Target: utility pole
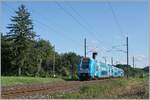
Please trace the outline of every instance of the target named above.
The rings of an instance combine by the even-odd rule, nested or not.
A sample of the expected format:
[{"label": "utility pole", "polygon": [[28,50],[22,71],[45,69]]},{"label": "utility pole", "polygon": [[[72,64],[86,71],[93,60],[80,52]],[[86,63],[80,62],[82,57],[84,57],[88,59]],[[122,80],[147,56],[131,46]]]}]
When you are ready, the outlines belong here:
[{"label": "utility pole", "polygon": [[126,43],[127,55],[127,79],[128,77],[128,63],[129,65],[128,56],[128,35],[126,38]]},{"label": "utility pole", "polygon": [[133,68],[135,68],[134,65],[134,55],[133,58]]},{"label": "utility pole", "polygon": [[53,77],[55,77],[55,45],[52,47],[54,48],[53,59]]},{"label": "utility pole", "polygon": [[86,58],[86,37],[84,40],[84,55]]},{"label": "utility pole", "polygon": [[113,57],[111,57],[111,65],[113,65]]}]

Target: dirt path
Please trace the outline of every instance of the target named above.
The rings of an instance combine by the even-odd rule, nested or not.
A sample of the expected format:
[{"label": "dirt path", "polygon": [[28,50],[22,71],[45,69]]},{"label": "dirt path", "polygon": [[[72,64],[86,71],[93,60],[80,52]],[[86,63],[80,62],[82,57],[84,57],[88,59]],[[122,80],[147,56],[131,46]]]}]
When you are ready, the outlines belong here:
[{"label": "dirt path", "polygon": [[107,81],[109,79],[104,79],[106,80],[100,80],[84,81],[68,81],[56,83],[52,83],[48,84],[49,83],[43,84],[38,84],[24,85],[12,86],[6,87],[2,87],[2,90],[1,95],[2,99],[21,99],[25,98],[26,99],[31,99],[29,98],[34,99],[38,98],[41,99],[49,99],[54,98],[50,96],[50,94],[62,92],[67,92],[78,91],[80,87],[80,86],[90,84],[95,84],[103,81]]}]

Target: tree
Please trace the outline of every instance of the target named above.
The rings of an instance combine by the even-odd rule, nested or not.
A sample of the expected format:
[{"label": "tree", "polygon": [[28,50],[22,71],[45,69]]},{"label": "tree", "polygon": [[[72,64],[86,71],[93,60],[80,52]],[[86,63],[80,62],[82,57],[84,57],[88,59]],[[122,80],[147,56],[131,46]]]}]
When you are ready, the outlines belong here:
[{"label": "tree", "polygon": [[79,63],[80,59],[80,56],[72,52],[67,53],[63,54],[62,58],[62,62],[61,60],[63,67],[62,65],[63,69],[65,69],[70,72],[70,76],[73,78],[75,78],[77,74],[77,67]]},{"label": "tree", "polygon": [[[125,77],[128,73],[129,77],[135,77],[135,76],[139,76],[144,74],[144,71],[141,69],[140,68],[133,68],[133,67],[131,67],[131,65],[128,65],[128,67],[127,66],[126,64],[117,64],[116,67],[123,69],[125,73]],[[128,69],[127,69],[128,68]]]},{"label": "tree", "polygon": [[1,32],[1,74],[4,75],[9,75],[14,74],[15,69],[13,67],[11,64],[11,62],[13,58],[11,44],[12,44],[9,40],[8,42],[6,36],[4,36]]},{"label": "tree", "polygon": [[32,43],[33,43],[33,41],[36,35],[35,34],[33,31],[32,19],[31,21],[30,17],[30,13],[27,10],[24,5],[21,5],[18,9],[18,11],[16,11],[16,16],[14,16],[11,18],[12,24],[8,24],[10,25],[6,28],[10,29],[9,33],[7,33],[8,40],[12,41],[13,42],[12,45],[13,50],[14,54],[14,57],[12,62],[16,67],[17,65],[18,70],[18,74],[20,77],[21,73],[21,67],[22,69],[25,65],[26,60],[28,59],[27,56],[30,53],[28,53]]},{"label": "tree", "polygon": [[40,40],[36,42],[35,46],[36,52],[34,53],[36,53],[35,57],[37,58],[38,63],[37,67],[38,65],[37,75],[39,75],[39,73],[42,67],[46,72],[47,74],[52,70],[53,58],[53,54],[55,53],[52,46],[49,41],[48,41],[41,39]]},{"label": "tree", "polygon": [[148,73],[149,73],[149,68],[150,66],[147,66],[143,68],[144,71]]}]

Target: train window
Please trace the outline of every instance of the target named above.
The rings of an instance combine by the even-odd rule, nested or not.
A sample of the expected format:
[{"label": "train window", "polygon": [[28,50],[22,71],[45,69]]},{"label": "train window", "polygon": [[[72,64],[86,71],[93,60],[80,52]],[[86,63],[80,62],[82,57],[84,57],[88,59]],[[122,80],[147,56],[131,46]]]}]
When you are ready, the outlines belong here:
[{"label": "train window", "polygon": [[96,69],[97,72],[98,70],[99,72],[100,68],[97,64]]},{"label": "train window", "polygon": [[89,67],[89,65],[90,59],[84,58],[82,62],[82,68],[84,68],[84,69]]},{"label": "train window", "polygon": [[89,63],[90,61],[90,59],[86,58],[84,58],[82,62],[83,63]]},{"label": "train window", "polygon": [[117,75],[117,72],[115,72],[115,75]]},{"label": "train window", "polygon": [[103,75],[107,75],[107,72],[106,71],[102,71],[101,74]]}]

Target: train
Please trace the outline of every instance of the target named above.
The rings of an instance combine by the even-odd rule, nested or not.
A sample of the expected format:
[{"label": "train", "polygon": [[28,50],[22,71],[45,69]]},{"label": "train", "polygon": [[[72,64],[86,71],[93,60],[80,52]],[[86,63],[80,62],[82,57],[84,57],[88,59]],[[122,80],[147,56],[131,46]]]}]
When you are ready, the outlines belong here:
[{"label": "train", "polygon": [[92,58],[88,57],[82,57],[80,60],[80,62],[78,66],[78,70],[77,72],[79,81],[80,80],[90,80],[97,79],[110,78],[119,77],[123,77],[124,75],[124,70],[120,68],[118,68],[112,65],[101,62],[99,62],[95,59],[97,54],[97,53],[94,52]]}]

